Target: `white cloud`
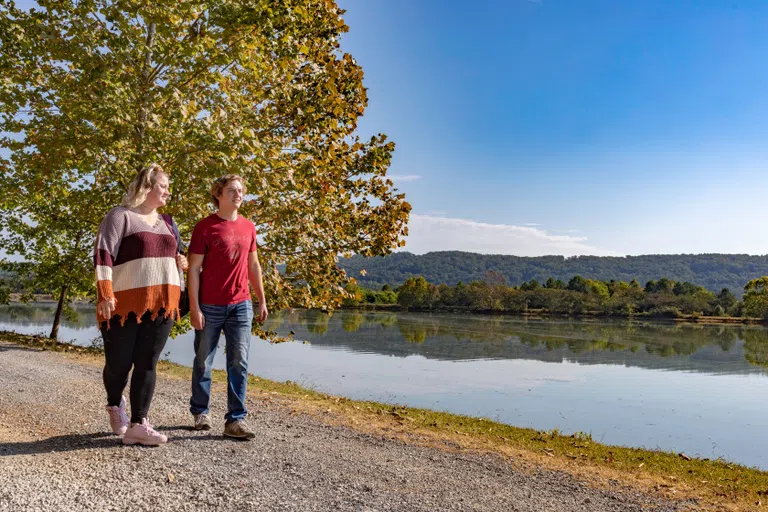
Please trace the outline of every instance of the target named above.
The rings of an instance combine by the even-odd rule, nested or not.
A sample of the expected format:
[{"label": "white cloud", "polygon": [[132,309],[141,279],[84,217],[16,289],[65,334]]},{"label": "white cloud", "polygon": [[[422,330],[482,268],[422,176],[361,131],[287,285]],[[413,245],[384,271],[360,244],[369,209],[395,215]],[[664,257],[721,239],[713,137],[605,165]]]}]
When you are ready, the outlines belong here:
[{"label": "white cloud", "polygon": [[523,225],[528,226],[539,226],[542,224],[536,223],[526,223]]},{"label": "white cloud", "polygon": [[543,230],[532,227],[484,223],[463,219],[439,217],[431,215],[410,214],[409,233],[404,250],[418,254],[434,251],[455,250],[488,254],[503,254],[523,256],[561,255],[568,256],[581,255],[622,256],[617,252],[592,246],[586,243],[587,239],[583,237],[550,234]]},{"label": "white cloud", "polygon": [[422,175],[389,175],[388,177],[394,182],[410,182],[422,179]]}]

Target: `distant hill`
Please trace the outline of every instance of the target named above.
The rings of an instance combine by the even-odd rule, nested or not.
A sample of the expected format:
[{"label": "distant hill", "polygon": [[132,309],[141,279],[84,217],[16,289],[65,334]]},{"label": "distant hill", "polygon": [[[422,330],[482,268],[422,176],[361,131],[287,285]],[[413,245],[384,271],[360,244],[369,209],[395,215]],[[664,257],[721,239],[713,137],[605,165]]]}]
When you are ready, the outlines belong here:
[{"label": "distant hill", "polygon": [[[734,254],[714,254],[650,255],[619,257],[580,256],[567,258],[560,256],[526,257],[503,255],[487,255],[456,251],[445,251],[416,255],[406,252],[398,252],[385,257],[363,258],[358,256],[340,260],[340,265],[350,275],[358,279],[363,286],[378,288],[384,284],[399,285],[412,276],[423,276],[431,283],[455,285],[460,281],[465,283],[475,280],[482,280],[490,270],[505,276],[508,285],[517,285],[535,278],[542,284],[549,276],[566,281],[578,273],[582,277],[607,281],[612,279],[624,281],[636,279],[643,285],[649,280],[664,277],[677,281],[687,281],[718,293],[722,288],[728,288],[736,295],[741,297],[744,285],[750,280],[768,274],[768,256],[757,256]],[[359,273],[365,269],[365,277]]]}]

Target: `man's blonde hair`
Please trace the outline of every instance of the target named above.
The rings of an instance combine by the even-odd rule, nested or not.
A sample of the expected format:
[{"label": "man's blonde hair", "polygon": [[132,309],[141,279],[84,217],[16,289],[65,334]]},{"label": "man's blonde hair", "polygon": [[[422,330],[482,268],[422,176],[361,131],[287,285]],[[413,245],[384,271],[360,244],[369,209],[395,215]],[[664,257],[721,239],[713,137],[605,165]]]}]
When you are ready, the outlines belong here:
[{"label": "man's blonde hair", "polygon": [[156,184],[160,175],[167,175],[161,166],[155,163],[153,163],[139,172],[129,185],[128,190],[123,197],[121,205],[129,208],[137,207],[145,201],[148,194]]},{"label": "man's blonde hair", "polygon": [[210,190],[211,201],[216,208],[219,208],[219,200],[218,198],[229,183],[233,181],[239,181],[243,189],[243,197],[247,192],[245,182],[241,176],[233,174],[230,174],[217,178],[213,183]]}]

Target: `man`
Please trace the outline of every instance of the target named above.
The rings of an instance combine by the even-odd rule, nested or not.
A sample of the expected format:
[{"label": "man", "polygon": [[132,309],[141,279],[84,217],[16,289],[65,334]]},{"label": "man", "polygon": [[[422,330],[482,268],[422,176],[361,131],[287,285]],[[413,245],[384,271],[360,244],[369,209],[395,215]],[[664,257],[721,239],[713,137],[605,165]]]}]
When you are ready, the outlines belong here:
[{"label": "man", "polygon": [[248,361],[253,313],[249,283],[253,287],[258,303],[258,320],[263,323],[268,314],[264,293],[261,269],[257,255],[256,230],[252,222],[237,214],[246,193],[242,178],[236,175],[226,175],[216,180],[211,187],[211,200],[217,209],[215,213],[198,222],[194,228],[189,251],[188,289],[190,308],[190,320],[195,330],[195,358],[193,366],[190,410],[194,418],[194,428],[200,430],[210,430],[209,406],[211,383],[211,368],[222,329],[226,339],[226,354],[228,411],[225,416],[224,436],[242,439],[252,439],[255,435],[244,420],[247,414],[245,400],[248,375]]}]

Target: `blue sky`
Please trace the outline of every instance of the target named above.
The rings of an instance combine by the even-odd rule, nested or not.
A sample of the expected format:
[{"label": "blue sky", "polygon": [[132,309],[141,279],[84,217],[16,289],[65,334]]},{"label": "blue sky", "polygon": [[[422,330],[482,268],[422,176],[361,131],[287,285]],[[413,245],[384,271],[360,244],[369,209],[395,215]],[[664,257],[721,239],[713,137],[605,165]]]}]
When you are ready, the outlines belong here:
[{"label": "blue sky", "polygon": [[[569,0],[338,0],[351,31],[342,38],[342,48],[363,65],[370,103],[359,129],[364,137],[382,131],[398,144],[390,173],[413,206],[406,249],[416,253],[451,249],[530,256],[548,254],[589,254],[608,255],[706,252],[768,254],[768,237],[762,234],[768,220],[768,146],[768,2],[751,1]],[[19,0],[18,5],[30,6],[31,0]]]},{"label": "blue sky", "polygon": [[768,237],[761,236],[768,214],[764,196],[768,188],[768,63],[768,3],[762,2],[496,0],[340,1],[350,31],[342,40],[342,49],[352,54],[363,67],[370,103],[360,127],[363,135],[384,131],[398,144],[391,173],[414,207],[406,250],[421,253],[431,250],[456,249],[525,255],[553,254],[768,253]]}]

